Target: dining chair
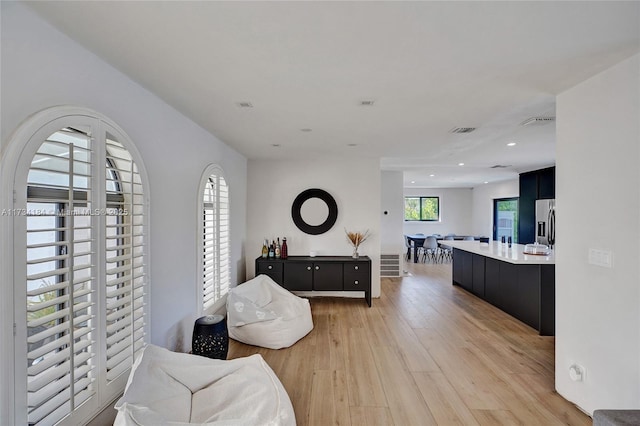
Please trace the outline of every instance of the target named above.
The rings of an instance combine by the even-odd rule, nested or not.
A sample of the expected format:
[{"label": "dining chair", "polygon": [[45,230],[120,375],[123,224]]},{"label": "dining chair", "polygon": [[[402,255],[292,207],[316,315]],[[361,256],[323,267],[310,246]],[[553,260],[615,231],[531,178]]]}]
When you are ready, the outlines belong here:
[{"label": "dining chair", "polygon": [[404,237],[405,241],[405,245],[407,249],[407,251],[405,255],[405,260],[409,260],[411,255],[411,251],[413,247],[413,242],[410,241],[406,235]]},{"label": "dining chair", "polygon": [[[447,260],[448,261],[452,261],[452,249],[449,247],[440,247],[442,258]],[[455,240],[454,236],[452,235],[448,235],[443,238],[447,241],[451,241]]]},{"label": "dining chair", "polygon": [[432,236],[428,236],[425,240],[423,247],[423,254],[422,254],[425,264],[427,260],[427,257],[431,258],[434,263],[438,262],[437,261],[438,253],[438,245],[436,237]]}]

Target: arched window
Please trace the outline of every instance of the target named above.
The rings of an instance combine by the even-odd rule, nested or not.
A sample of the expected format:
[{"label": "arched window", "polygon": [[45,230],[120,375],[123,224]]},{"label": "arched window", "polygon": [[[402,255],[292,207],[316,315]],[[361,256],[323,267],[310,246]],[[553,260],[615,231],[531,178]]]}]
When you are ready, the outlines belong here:
[{"label": "arched window", "polygon": [[70,107],[57,107],[37,114],[21,127],[11,142],[13,150],[20,151],[14,168],[14,204],[8,211],[11,220],[14,246],[12,261],[15,329],[14,358],[15,367],[14,416],[16,424],[52,424],[65,419],[73,423],[88,420],[122,392],[136,352],[142,349],[145,341],[146,255],[146,217],[145,176],[137,153],[125,133],[107,119],[94,112]]},{"label": "arched window", "polygon": [[202,179],[199,198],[201,205],[199,209],[200,236],[199,253],[200,289],[202,297],[202,311],[210,308],[228,292],[230,281],[230,246],[229,223],[229,189],[221,169],[212,165],[206,169]]}]

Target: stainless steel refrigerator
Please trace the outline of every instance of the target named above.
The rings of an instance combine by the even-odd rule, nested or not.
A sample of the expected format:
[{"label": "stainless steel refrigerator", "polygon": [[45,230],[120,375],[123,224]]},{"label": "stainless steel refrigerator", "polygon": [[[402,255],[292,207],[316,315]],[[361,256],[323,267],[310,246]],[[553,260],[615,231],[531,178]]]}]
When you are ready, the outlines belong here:
[{"label": "stainless steel refrigerator", "polygon": [[552,249],[555,243],[555,199],[545,199],[541,200],[536,200],[536,241],[541,244],[545,244]]}]

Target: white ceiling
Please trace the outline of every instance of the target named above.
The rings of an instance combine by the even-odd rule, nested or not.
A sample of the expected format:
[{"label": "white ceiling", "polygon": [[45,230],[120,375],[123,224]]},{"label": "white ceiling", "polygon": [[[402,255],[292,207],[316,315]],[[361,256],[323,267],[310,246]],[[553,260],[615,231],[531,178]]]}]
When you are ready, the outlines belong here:
[{"label": "white ceiling", "polygon": [[[383,170],[405,170],[405,186],[442,187],[468,187],[517,177],[517,173],[555,164],[555,124],[520,126],[527,117],[555,115],[555,95],[622,60],[640,51],[640,2],[566,2],[194,2],[64,2],[29,2],[34,11],[250,159],[287,159],[329,157],[380,157]],[[450,134],[453,127],[478,127],[472,134]],[[239,108],[240,102],[251,102],[253,108]],[[359,105],[373,99],[373,106]],[[496,164],[508,168],[491,169]]]}]

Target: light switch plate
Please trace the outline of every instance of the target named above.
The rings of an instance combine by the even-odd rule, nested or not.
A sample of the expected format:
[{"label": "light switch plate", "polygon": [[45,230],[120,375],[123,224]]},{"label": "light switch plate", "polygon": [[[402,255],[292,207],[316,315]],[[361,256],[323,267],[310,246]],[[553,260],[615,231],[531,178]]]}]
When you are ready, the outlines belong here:
[{"label": "light switch plate", "polygon": [[612,268],[612,261],[613,255],[611,251],[609,250],[598,249],[590,248],[588,255],[588,262],[593,265],[608,268]]}]

